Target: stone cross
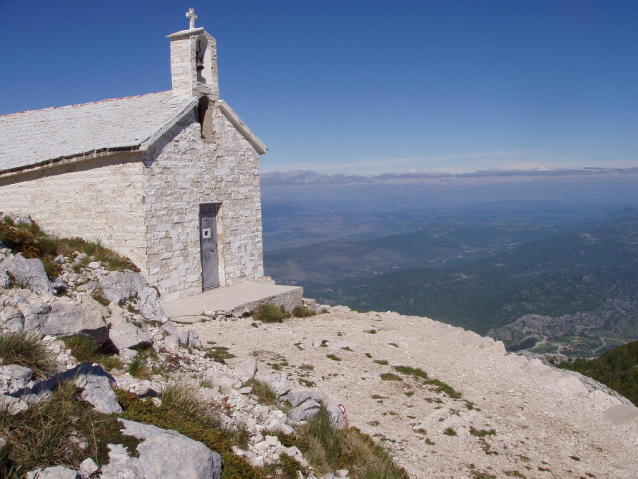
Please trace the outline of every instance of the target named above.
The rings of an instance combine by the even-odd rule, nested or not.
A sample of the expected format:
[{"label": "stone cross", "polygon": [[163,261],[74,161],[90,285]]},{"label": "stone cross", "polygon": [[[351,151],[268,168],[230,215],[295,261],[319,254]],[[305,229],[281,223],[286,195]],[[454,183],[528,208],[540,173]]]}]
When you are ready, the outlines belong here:
[{"label": "stone cross", "polygon": [[195,21],[198,17],[199,16],[195,15],[194,10],[193,8],[190,8],[188,12],[187,12],[185,16],[189,18],[190,22],[189,30],[190,29],[191,30],[195,29]]}]

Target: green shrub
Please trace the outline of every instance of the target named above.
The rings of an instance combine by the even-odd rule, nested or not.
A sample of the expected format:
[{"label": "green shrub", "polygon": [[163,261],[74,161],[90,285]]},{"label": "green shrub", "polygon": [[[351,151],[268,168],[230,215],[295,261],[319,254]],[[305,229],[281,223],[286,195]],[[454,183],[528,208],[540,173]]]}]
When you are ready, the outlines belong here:
[{"label": "green shrub", "polygon": [[0,356],[1,364],[7,365],[12,364],[17,364],[32,369],[36,378],[43,379],[55,371],[57,364],[53,355],[41,338],[26,332],[17,332],[13,333],[5,333],[0,335]]},{"label": "green shrub", "polygon": [[[24,224],[12,225],[13,221],[7,222],[5,216],[5,221],[0,222],[0,241],[12,249],[14,253],[22,253],[25,258],[37,258],[41,259],[49,276],[57,277],[61,271],[61,266],[52,260],[59,255],[70,256],[77,250],[90,256],[94,256],[96,261],[104,262],[110,270],[120,271],[127,269],[137,272],[141,271],[129,259],[121,256],[115,252],[103,247],[99,241],[92,242],[77,238],[58,238],[46,235],[35,222],[31,225]],[[86,258],[78,268],[87,264]]]},{"label": "green shrub", "polygon": [[283,305],[278,307],[273,303],[266,303],[258,306],[256,310],[253,314],[253,319],[260,321],[264,323],[270,323],[281,322],[286,315],[285,309]]},{"label": "green shrub", "polygon": [[71,354],[80,362],[86,362],[102,364],[107,369],[120,369],[124,366],[118,356],[105,354],[100,348],[95,338],[85,334],[76,334],[62,339],[67,348],[71,350]]},{"label": "green shrub", "polygon": [[255,379],[249,379],[243,386],[252,388],[252,394],[256,395],[259,402],[265,405],[271,405],[276,404],[277,396],[268,385]]},{"label": "green shrub", "polygon": [[402,381],[402,378],[399,376],[392,373],[385,373],[380,375],[381,380],[390,381]]},{"label": "green shrub", "polygon": [[292,316],[301,318],[314,316],[316,315],[315,311],[310,310],[309,308],[300,306],[296,306],[293,310],[292,312]]}]

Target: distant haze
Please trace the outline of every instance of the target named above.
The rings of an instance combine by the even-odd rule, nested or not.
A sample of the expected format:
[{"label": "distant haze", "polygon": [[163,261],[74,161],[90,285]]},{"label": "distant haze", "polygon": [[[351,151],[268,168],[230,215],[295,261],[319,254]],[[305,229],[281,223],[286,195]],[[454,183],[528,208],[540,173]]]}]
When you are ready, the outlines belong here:
[{"label": "distant haze", "polygon": [[374,175],[326,175],[308,171],[268,172],[262,174],[262,195],[265,210],[270,204],[284,203],[321,209],[328,207],[343,211],[383,209],[448,209],[463,206],[471,207],[483,203],[507,201],[555,201],[586,204],[606,204],[622,206],[630,206],[638,203],[638,168],[585,168],[579,169],[525,170],[491,170],[457,174],[415,171]]}]

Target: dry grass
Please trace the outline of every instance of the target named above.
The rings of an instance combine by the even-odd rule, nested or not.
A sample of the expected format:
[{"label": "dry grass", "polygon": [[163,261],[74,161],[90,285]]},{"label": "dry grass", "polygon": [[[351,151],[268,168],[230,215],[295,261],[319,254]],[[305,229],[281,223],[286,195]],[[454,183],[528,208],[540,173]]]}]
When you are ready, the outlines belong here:
[{"label": "dry grass", "polygon": [[87,402],[77,400],[80,390],[72,383],[61,383],[54,391],[50,398],[36,405],[31,405],[29,409],[14,416],[9,414],[7,410],[0,409],[0,435],[7,440],[6,452],[0,465],[0,473],[8,474],[12,470],[22,476],[25,472],[37,467],[46,467],[60,465],[77,469],[82,461],[88,457],[92,458],[100,465],[108,462],[108,443],[125,444],[132,453],[139,442],[134,438],[121,435],[119,424],[114,416],[95,413]]},{"label": "dry grass", "polygon": [[26,332],[17,332],[13,333],[5,333],[0,336],[0,359],[3,365],[16,364],[33,369],[35,377],[41,379],[45,378],[56,370],[57,364],[53,355],[46,345],[40,337]]}]

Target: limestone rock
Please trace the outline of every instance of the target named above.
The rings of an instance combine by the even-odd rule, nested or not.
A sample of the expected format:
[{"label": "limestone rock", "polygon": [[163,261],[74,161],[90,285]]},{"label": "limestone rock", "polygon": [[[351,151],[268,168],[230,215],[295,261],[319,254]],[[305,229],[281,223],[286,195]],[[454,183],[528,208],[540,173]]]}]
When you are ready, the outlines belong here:
[{"label": "limestone rock", "polygon": [[33,375],[32,369],[15,364],[0,367],[0,389],[7,390],[17,390],[26,387]]},{"label": "limestone rock", "polygon": [[86,361],[77,366],[62,373],[58,373],[47,380],[36,384],[33,388],[20,391],[20,396],[29,396],[33,394],[41,398],[45,398],[49,396],[58,383],[65,381],[72,381],[79,387],[84,389],[81,395],[82,399],[90,403],[96,411],[105,414],[118,413],[122,411],[111,385],[115,385],[115,379],[99,365],[92,365]]},{"label": "limestone rock", "polygon": [[147,320],[165,322],[167,319],[160,302],[159,295],[156,290],[148,286],[145,279],[140,274],[129,271],[123,272],[113,272],[99,278],[99,283],[105,297],[110,301],[119,304],[128,299],[134,299],[136,307],[142,316]]},{"label": "limestone rock", "polygon": [[122,478],[127,476],[118,475],[128,470],[131,474],[130,478],[158,479],[169,478],[196,479],[217,479],[221,477],[222,460],[219,454],[210,450],[203,444],[176,432],[156,427],[122,419],[118,419],[124,427],[121,433],[144,440],[137,446],[138,458],[127,456],[125,448],[109,445],[111,451],[108,456],[112,459],[103,469],[102,479]]},{"label": "limestone rock", "polygon": [[570,376],[561,378],[558,382],[561,386],[570,393],[578,397],[587,397],[589,393],[587,389],[579,379],[573,376]]},{"label": "limestone rock", "polygon": [[41,325],[40,330],[43,334],[59,337],[65,337],[80,333],[89,335],[93,337],[101,344],[105,343],[108,339],[108,327],[103,316],[102,309],[98,303],[88,298],[79,304],[71,301],[57,301],[52,305],[51,310],[45,323]]},{"label": "limestone rock", "polygon": [[6,271],[7,270],[1,269],[0,270],[0,289],[5,289],[10,287],[11,285],[11,280],[9,276]]},{"label": "limestone rock", "polygon": [[19,332],[23,330],[25,321],[22,312],[11,306],[7,306],[0,314],[0,326],[5,330],[12,332]]},{"label": "limestone rock", "polygon": [[139,328],[129,323],[122,317],[114,314],[109,320],[110,327],[109,332],[109,338],[119,353],[123,350],[138,347],[146,347],[153,344],[152,338],[146,333]]},{"label": "limestone rock", "polygon": [[252,379],[256,374],[258,370],[258,361],[254,358],[249,358],[235,365],[235,371],[238,375],[242,376],[246,376],[248,379]]},{"label": "limestone rock", "polygon": [[43,470],[41,469],[37,469],[26,474],[27,479],[81,479],[80,475],[75,471],[71,469],[61,466],[55,466],[53,467],[49,467]]},{"label": "limestone rock", "polygon": [[335,400],[329,400],[326,405],[326,409],[328,413],[331,417],[334,427],[338,429],[345,429],[349,428],[349,421],[347,417],[346,410],[345,406],[339,401]]},{"label": "limestone rock", "polygon": [[80,468],[79,469],[82,474],[86,476],[91,476],[89,475],[93,474],[99,469],[97,465],[92,458],[87,458],[80,464]]},{"label": "limestone rock", "polygon": [[28,403],[22,399],[6,395],[0,395],[0,408],[6,408],[9,413],[10,414],[14,415],[20,412],[24,411],[28,409]]},{"label": "limestone rock", "polygon": [[605,410],[611,407],[616,405],[621,404],[619,400],[611,396],[600,390],[595,390],[590,393],[587,397],[593,402],[594,406],[598,409]]},{"label": "limestone rock", "polygon": [[201,343],[199,339],[197,331],[193,329],[188,330],[178,330],[178,336],[180,344],[186,347],[201,348]]},{"label": "limestone rock", "polygon": [[291,391],[292,387],[290,382],[285,375],[277,373],[271,373],[269,374],[260,374],[256,376],[256,379],[268,385],[277,396],[278,397],[285,395]]},{"label": "limestone rock", "polygon": [[37,293],[46,293],[53,294],[54,292],[43,264],[42,261],[36,258],[30,259],[26,259],[19,255],[4,259],[0,265],[3,268],[14,278],[16,282],[23,284],[30,290]]},{"label": "limestone rock", "polygon": [[632,405],[624,404],[619,404],[608,408],[605,412],[605,418],[615,424],[620,424],[631,421],[638,421],[638,408]]},{"label": "limestone rock", "polygon": [[40,330],[43,324],[45,324],[52,309],[50,304],[39,302],[29,304],[23,311],[23,314],[25,319],[24,324],[24,329],[31,331],[35,331]]}]

